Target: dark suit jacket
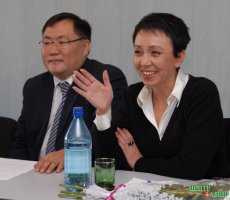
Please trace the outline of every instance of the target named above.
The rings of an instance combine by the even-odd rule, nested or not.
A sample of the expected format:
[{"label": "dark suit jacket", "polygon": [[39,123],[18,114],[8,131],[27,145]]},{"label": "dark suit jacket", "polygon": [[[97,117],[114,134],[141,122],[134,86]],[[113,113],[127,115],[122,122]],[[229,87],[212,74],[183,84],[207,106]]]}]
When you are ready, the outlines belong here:
[{"label": "dark suit jacket", "polygon": [[[54,88],[53,76],[48,72],[46,72],[28,80],[24,85],[23,94],[23,106],[21,114],[18,121],[18,127],[16,135],[13,141],[9,157],[14,158],[30,160],[38,160],[40,152],[46,132],[51,110]],[[71,87],[68,93],[61,117],[56,139],[55,146],[56,150],[63,149],[64,143],[64,136],[72,120],[72,111],[73,107],[80,106],[84,108],[84,119],[89,129],[91,128],[95,115],[95,108],[84,98],[75,92]],[[103,64],[95,60],[86,59],[86,60],[82,67],[92,74],[97,80],[102,81],[102,72],[107,69],[108,71],[114,94],[114,98],[112,105],[113,110],[115,110],[119,103],[127,86],[127,82],[125,77],[121,70],[113,66]],[[114,111],[111,115],[115,115]]]}]

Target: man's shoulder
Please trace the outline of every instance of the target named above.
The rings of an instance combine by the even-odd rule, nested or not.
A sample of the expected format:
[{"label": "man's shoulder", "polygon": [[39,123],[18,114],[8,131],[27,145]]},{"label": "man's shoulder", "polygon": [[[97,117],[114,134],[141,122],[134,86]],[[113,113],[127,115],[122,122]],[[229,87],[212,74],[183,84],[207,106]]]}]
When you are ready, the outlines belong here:
[{"label": "man's shoulder", "polygon": [[42,73],[34,76],[28,79],[28,80],[38,82],[36,81],[41,81],[49,79],[52,79],[52,75],[47,71],[47,72]]},{"label": "man's shoulder", "polygon": [[53,79],[52,75],[48,72],[44,72],[44,73],[39,74],[33,77],[28,79],[25,84],[25,85],[33,87],[36,85],[40,85],[49,84],[53,81]]},{"label": "man's shoulder", "polygon": [[110,77],[110,79],[112,79],[118,77],[123,78],[121,79],[126,79],[124,74],[120,68],[111,64],[106,64],[96,60],[92,59],[87,59],[86,63],[87,64],[83,67],[98,79],[100,80],[102,77],[102,72],[105,70],[107,70]]},{"label": "man's shoulder", "polygon": [[117,71],[122,72],[119,67],[115,66],[111,64],[106,64],[94,59],[88,59],[86,68],[91,68],[91,70],[95,70],[96,71],[100,70],[102,71],[106,70],[111,71]]}]

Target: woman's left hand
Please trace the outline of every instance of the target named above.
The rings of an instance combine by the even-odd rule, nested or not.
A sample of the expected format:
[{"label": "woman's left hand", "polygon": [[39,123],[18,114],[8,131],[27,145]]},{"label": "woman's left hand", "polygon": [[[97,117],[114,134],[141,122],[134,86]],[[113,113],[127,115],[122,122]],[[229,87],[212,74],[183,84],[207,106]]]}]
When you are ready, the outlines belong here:
[{"label": "woman's left hand", "polygon": [[142,157],[144,156],[140,153],[140,152],[132,136],[128,130],[124,128],[117,128],[116,134],[117,140],[118,138],[118,143],[122,150],[127,160],[127,161],[131,167],[133,169],[135,165],[136,161]]}]

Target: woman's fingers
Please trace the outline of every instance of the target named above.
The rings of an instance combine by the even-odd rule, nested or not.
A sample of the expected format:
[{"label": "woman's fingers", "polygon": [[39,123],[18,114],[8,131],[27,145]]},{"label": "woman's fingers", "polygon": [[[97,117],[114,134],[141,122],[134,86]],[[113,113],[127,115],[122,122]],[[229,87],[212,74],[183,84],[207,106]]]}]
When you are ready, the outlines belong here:
[{"label": "woman's fingers", "polygon": [[134,144],[134,141],[132,136],[128,130],[124,128],[120,129],[122,128],[117,128],[116,135],[117,139],[118,137],[118,142],[122,144],[122,145],[126,145],[131,146]]}]

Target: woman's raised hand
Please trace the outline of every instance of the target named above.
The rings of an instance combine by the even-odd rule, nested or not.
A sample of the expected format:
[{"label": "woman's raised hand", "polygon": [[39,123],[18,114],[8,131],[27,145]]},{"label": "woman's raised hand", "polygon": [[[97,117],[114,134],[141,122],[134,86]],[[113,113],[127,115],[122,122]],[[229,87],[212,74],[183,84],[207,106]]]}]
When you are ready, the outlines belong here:
[{"label": "woman's raised hand", "polygon": [[95,107],[97,111],[96,111],[98,115],[102,115],[108,112],[109,108],[110,109],[113,98],[113,92],[109,77],[107,70],[104,71],[102,77],[103,75],[103,84],[99,81],[86,70],[84,69],[80,69],[80,73],[79,71],[74,71],[73,80],[76,83],[77,87],[75,85],[73,88],[75,91],[85,98]]}]

